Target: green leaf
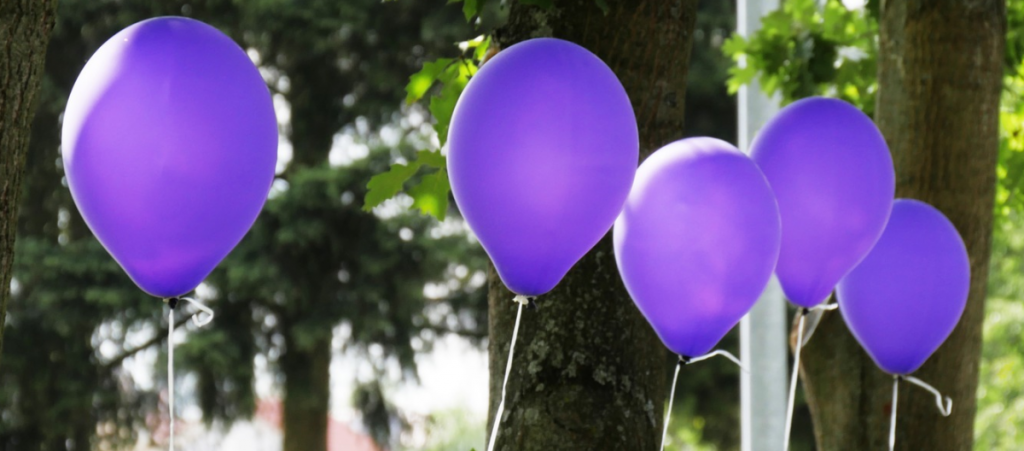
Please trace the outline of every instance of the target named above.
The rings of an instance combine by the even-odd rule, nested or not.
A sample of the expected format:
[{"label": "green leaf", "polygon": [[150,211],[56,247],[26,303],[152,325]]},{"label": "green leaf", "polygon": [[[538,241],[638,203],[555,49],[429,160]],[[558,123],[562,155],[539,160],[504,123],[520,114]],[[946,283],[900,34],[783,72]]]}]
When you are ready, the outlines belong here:
[{"label": "green leaf", "polygon": [[486,54],[490,46],[491,41],[491,37],[487,36],[480,44],[476,46],[474,53],[474,60],[478,63],[482,61]]},{"label": "green leaf", "polygon": [[439,76],[451,65],[454,60],[450,58],[440,58],[434,61],[424,63],[423,68],[419,71],[410,76],[409,82],[406,87],[406,103],[411,104],[422,98],[430,88],[437,81]]},{"label": "green leaf", "polygon": [[606,0],[595,0],[597,5],[607,17],[609,11],[609,7]]},{"label": "green leaf", "polygon": [[464,60],[460,63],[448,66],[443,73],[438,76],[438,80],[444,84],[441,92],[430,100],[429,109],[436,122],[434,127],[438,135],[440,144],[443,146],[447,141],[449,125],[458,99],[466,84],[470,75],[475,71],[476,65]]},{"label": "green leaf", "polygon": [[418,208],[422,214],[428,214],[433,216],[439,220],[444,220],[448,206],[448,196],[450,189],[449,179],[446,170],[443,169],[438,171],[424,176],[419,184],[409,189],[408,193],[414,200],[411,208]]},{"label": "green leaf", "polygon": [[746,67],[732,66],[729,70],[730,77],[727,82],[728,91],[731,95],[738,91],[739,87],[748,83],[757,75],[757,68],[750,65]]},{"label": "green leaf", "polygon": [[790,34],[792,26],[792,17],[781,9],[772,12],[762,17],[761,21],[763,32],[767,34],[781,34],[786,35]]},{"label": "green leaf", "polygon": [[441,169],[446,168],[446,158],[438,151],[422,150],[417,153],[417,163],[431,167]]},{"label": "green leaf", "polygon": [[394,196],[402,190],[404,183],[418,171],[422,164],[417,161],[406,164],[393,164],[390,169],[386,172],[373,176],[367,184],[368,191],[364,199],[363,211],[369,211],[386,200]]},{"label": "green leaf", "polygon": [[480,0],[463,0],[463,11],[466,21],[469,22],[473,19],[473,17],[477,16],[479,11],[479,4]]},{"label": "green leaf", "polygon": [[723,53],[735,59],[739,55],[746,52],[747,46],[747,42],[745,38],[739,34],[735,34],[724,42],[721,48]]}]

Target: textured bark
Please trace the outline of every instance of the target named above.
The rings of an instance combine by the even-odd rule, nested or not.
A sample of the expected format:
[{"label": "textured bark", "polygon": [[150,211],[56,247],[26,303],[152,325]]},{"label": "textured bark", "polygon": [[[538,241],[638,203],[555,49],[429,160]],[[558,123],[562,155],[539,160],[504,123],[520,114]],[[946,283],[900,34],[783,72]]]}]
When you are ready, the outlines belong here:
[{"label": "textured bark", "polygon": [[[879,86],[876,120],[893,153],[897,180],[897,197],[917,198],[935,206],[949,217],[963,237],[969,251],[972,275],[969,301],[961,321],[944,345],[914,374],[954,399],[953,416],[944,419],[937,411],[933,395],[907,384],[901,384],[898,414],[897,450],[968,450],[972,448],[985,293],[989,262],[998,142],[998,121],[1005,27],[1005,4],[1000,0],[883,0],[880,29]],[[850,335],[838,313],[831,313],[823,320],[805,352],[802,370],[819,450],[886,449],[892,378],[878,369]]]},{"label": "textured bark", "polygon": [[10,292],[9,288],[13,270],[14,243],[17,226],[19,198],[22,190],[21,182],[30,135],[35,99],[44,70],[45,53],[55,18],[56,0],[0,0],[0,351],[2,351],[3,335]]},{"label": "textured bark", "polygon": [[320,337],[307,349],[296,344],[294,339],[288,340],[286,353],[282,354],[280,366],[285,376],[285,396],[283,408],[283,451],[327,451],[327,426],[329,411],[331,344],[330,334]]},{"label": "textured bark", "polygon": [[[621,282],[612,253],[609,235],[579,262],[552,292],[539,298],[539,310],[524,312],[496,450],[626,450],[655,449],[659,443],[663,412],[669,386],[665,372],[667,351],[629,298]],[[609,0],[607,14],[592,0],[564,0],[549,9],[513,4],[507,25],[495,35],[502,48],[532,37],[552,36],[575,42],[599,55],[619,77],[631,99],[638,121],[642,159],[659,147],[683,136],[683,107],[696,7],[696,0]],[[516,311],[511,294],[492,271],[489,276],[490,386],[490,422],[497,408]]]}]

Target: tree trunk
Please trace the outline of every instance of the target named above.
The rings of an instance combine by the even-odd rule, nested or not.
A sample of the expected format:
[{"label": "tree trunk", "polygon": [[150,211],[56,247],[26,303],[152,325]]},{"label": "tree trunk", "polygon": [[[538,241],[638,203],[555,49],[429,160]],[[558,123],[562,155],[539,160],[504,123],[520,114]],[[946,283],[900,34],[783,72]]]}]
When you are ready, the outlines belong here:
[{"label": "tree trunk", "polygon": [[[999,108],[1005,28],[1005,5],[1002,0],[888,0],[882,2],[879,65],[879,87],[876,120],[893,153],[897,180],[897,196],[920,199],[934,205],[949,217],[963,237],[970,255],[972,278],[969,300],[960,323],[942,347],[914,374],[954,399],[952,417],[942,418],[930,393],[902,383],[898,408],[897,448],[903,450],[968,450],[972,448],[985,293],[988,271],[998,145]],[[892,378],[878,369],[849,333],[839,314],[827,314],[805,352],[802,370],[819,450],[886,449]]]},{"label": "tree trunk", "polygon": [[0,351],[2,351],[3,337],[10,283],[13,271],[14,245],[20,195],[22,190],[21,182],[31,129],[35,98],[43,75],[46,49],[55,20],[56,0],[0,0]]},{"label": "tree trunk", "polygon": [[[668,393],[667,351],[630,299],[618,275],[609,235],[581,260],[551,293],[540,297],[538,310],[524,312],[496,450],[627,450],[654,449],[659,445],[663,412]],[[502,48],[532,37],[552,36],[578,43],[602,58],[619,77],[631,99],[638,121],[642,159],[661,146],[683,137],[683,107],[697,1],[607,0],[607,13],[593,0],[566,0],[549,9],[513,3],[507,25],[495,34]],[[497,408],[516,311],[512,296],[493,272],[489,276],[490,422]]]},{"label": "tree trunk", "polygon": [[285,377],[283,416],[283,451],[327,451],[327,425],[329,415],[330,385],[331,335],[317,337],[314,343],[300,345],[291,337],[287,338],[287,351],[281,355],[280,367]]}]

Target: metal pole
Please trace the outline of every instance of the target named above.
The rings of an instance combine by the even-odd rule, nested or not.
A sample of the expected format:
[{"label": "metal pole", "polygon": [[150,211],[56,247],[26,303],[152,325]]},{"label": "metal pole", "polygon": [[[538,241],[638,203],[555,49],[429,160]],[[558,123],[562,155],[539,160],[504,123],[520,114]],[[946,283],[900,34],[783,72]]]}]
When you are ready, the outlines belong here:
[{"label": "metal pole", "polygon": [[[741,434],[743,451],[773,451],[780,450],[784,441],[787,386],[787,329],[785,300],[777,280],[773,277],[765,291],[750,313],[740,322],[740,344],[741,358],[750,369],[750,373],[741,373]],[[765,96],[756,80],[748,86],[741,87],[738,93],[738,146],[745,152],[749,152],[750,144],[757,131],[780,109],[778,100]],[[764,15],[779,8],[779,0],[737,0],[737,32],[741,35],[748,36],[757,30]]]}]

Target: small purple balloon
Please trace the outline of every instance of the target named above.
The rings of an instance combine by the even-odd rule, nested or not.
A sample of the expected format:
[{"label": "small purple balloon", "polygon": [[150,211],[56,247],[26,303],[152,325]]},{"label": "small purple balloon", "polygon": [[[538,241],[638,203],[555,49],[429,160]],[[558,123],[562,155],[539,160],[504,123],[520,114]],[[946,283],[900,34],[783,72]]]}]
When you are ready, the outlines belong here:
[{"label": "small purple balloon", "polygon": [[895,175],[891,156],[884,138],[869,117],[850,104],[834,99],[812,97],[795,102],[785,108],[764,127],[753,142],[751,156],[766,176],[777,198],[782,220],[782,246],[776,272],[785,294],[790,301],[802,307],[812,307],[826,300],[839,280],[868,253],[881,234],[889,215],[895,191]]},{"label": "small purple balloon", "polygon": [[694,357],[707,354],[752,307],[768,282],[776,263],[780,247],[780,217],[774,196],[765,177],[752,161],[730,144],[713,138],[691,138],[672,143],[657,151],[640,166],[633,188],[614,229],[615,254],[620,273],[633,300],[667,346],[681,356]]},{"label": "small purple balloon", "polygon": [[67,180],[76,205],[93,233],[139,287],[155,297],[177,297],[194,289],[233,248],[253,224],[266,199],[276,170],[277,125],[270,95],[261,75],[243,50],[227,36],[207,24],[187,18],[161,17],[136,23],[110,38],[89,60],[74,85],[63,119],[62,151]]},{"label": "small purple balloon", "polygon": [[639,155],[638,129],[629,98],[613,72],[596,56],[576,44],[557,39],[543,38],[522,42],[498,53],[470,80],[455,109],[450,128],[448,164],[453,195],[462,214],[492,260],[503,282],[511,291],[524,296],[536,296],[550,291],[577,261],[608,232],[628,194],[637,167]]},{"label": "small purple balloon", "polygon": [[840,310],[851,331],[879,367],[891,374],[905,375],[916,371],[945,340],[957,324],[966,306],[970,282],[970,262],[966,248],[954,225],[939,211],[926,203],[910,199],[895,200],[888,224],[882,236],[866,258],[838,284],[837,293]]}]

